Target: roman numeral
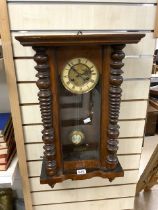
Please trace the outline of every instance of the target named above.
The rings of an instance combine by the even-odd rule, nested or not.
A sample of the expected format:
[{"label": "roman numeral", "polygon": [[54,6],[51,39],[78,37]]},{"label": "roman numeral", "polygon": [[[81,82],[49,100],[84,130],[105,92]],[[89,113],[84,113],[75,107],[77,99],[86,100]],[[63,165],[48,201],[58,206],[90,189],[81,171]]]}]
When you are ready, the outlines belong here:
[{"label": "roman numeral", "polygon": [[66,82],[67,85],[71,84],[70,83],[70,81]]},{"label": "roman numeral", "polygon": [[67,64],[70,66],[71,68],[74,64],[72,62]]},{"label": "roman numeral", "polygon": [[94,83],[95,81],[92,79],[90,79],[90,82]]}]

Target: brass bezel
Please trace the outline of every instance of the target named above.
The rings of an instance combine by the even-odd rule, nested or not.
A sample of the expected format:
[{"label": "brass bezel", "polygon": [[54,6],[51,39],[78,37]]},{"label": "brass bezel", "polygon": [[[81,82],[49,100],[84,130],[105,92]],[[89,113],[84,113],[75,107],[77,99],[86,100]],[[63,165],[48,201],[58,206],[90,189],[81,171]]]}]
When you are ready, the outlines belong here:
[{"label": "brass bezel", "polygon": [[[99,72],[94,64],[90,59],[83,57],[78,57],[74,58],[68,61],[63,69],[61,73],[61,80],[63,85],[66,89],[72,93],[79,94],[84,94],[89,92],[97,85],[99,78]],[[63,73],[65,69],[66,65],[74,60],[75,60],[78,59],[85,59],[89,61],[94,66],[96,70],[96,76],[95,83],[87,90],[86,91],[82,90],[83,91],[78,90],[74,90],[68,87],[65,83],[63,77]]]}]

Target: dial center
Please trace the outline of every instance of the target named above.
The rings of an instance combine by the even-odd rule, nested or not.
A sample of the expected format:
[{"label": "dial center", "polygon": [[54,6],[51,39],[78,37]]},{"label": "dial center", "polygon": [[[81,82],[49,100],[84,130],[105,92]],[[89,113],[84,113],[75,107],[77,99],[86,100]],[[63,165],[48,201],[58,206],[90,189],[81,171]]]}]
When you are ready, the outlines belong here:
[{"label": "dial center", "polygon": [[84,64],[83,64],[79,63],[81,64],[77,64],[73,66],[72,66],[69,72],[69,76],[70,80],[75,84],[73,85],[79,86],[79,87],[87,83],[89,80],[91,76],[91,72],[89,68]]}]

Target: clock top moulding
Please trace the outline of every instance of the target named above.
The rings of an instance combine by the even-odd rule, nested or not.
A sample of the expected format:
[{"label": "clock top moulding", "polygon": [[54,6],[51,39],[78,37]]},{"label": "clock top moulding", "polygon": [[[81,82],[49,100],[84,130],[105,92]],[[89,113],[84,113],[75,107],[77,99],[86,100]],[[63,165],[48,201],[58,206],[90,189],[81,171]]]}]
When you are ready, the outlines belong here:
[{"label": "clock top moulding", "polygon": [[129,44],[138,43],[142,37],[143,38],[145,35],[146,34],[134,33],[123,33],[121,34],[104,34],[80,35],[44,35],[38,36],[40,35],[30,36],[20,36],[14,37],[24,46],[66,46],[85,45],[93,45],[122,44]]},{"label": "clock top moulding", "polygon": [[[14,37],[24,46],[32,46],[36,52],[34,59],[37,64],[35,68],[38,72],[36,76],[38,77],[37,85],[40,90],[38,94],[42,119],[42,123],[44,128],[42,132],[42,137],[44,144],[44,159],[42,167],[41,176],[40,180],[42,184],[48,184],[52,187],[57,183],[67,179],[78,180],[86,179],[98,176],[109,179],[111,181],[116,177],[123,176],[124,174],[123,170],[118,161],[117,155],[119,130],[118,122],[121,98],[121,93],[122,91],[120,87],[123,80],[121,75],[123,72],[121,69],[123,65],[122,61],[125,56],[124,52],[122,51],[126,44],[131,44],[138,43],[146,34],[132,33],[123,33],[121,34],[103,34],[81,35],[62,35],[22,36]],[[75,161],[72,161],[71,167],[66,168],[67,163],[62,159],[61,146],[59,135],[59,126],[52,127],[57,124],[56,123],[53,116],[55,115],[56,120],[58,117],[59,109],[55,103],[53,98],[57,99],[57,86],[55,66],[55,58],[54,54],[56,47],[61,47],[66,46],[78,47],[83,46],[89,47],[98,46],[102,46],[103,59],[102,80],[107,82],[103,82],[101,87],[102,91],[101,101],[102,101],[101,107],[102,115],[106,113],[107,116],[101,118],[101,129],[100,152],[100,160],[87,160],[77,161],[77,166]],[[87,170],[87,173],[80,175],[76,174],[76,168],[81,169],[82,163]],[[105,95],[104,90],[106,90],[106,98]],[[49,52],[51,48],[53,52]],[[54,130],[55,132],[55,140],[54,137]],[[104,108],[108,105],[108,108]]]}]

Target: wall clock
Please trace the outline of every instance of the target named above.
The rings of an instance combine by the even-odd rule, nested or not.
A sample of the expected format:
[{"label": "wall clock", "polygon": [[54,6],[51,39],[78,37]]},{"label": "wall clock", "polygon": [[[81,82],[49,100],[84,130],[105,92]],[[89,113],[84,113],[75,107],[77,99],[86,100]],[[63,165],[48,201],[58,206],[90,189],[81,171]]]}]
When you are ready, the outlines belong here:
[{"label": "wall clock", "polygon": [[116,177],[123,176],[123,170],[118,160],[117,153],[118,147],[119,127],[118,123],[121,97],[121,84],[123,80],[121,74],[123,73],[121,69],[124,65],[122,61],[125,56],[123,49],[126,44],[138,43],[145,34],[131,34],[128,33],[124,34],[80,35],[50,36],[21,36],[16,38],[23,46],[32,46],[35,51],[34,59],[37,64],[35,67],[38,79],[37,84],[39,91],[38,95],[43,127],[42,133],[42,137],[44,144],[44,155],[40,179],[41,184],[48,184],[53,187],[56,183],[61,182],[67,179],[78,180],[90,178],[97,176],[107,178],[111,181]]}]

